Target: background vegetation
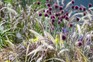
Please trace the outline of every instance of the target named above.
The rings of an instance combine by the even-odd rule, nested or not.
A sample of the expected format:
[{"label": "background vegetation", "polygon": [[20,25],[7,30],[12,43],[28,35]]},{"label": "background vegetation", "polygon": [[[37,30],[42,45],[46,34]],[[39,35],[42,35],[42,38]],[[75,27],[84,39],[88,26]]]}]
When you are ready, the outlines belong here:
[{"label": "background vegetation", "polygon": [[85,5],[80,5],[80,6],[73,4],[75,3],[77,3],[73,0],[70,1],[65,4],[65,0],[59,1],[61,0],[1,0],[0,3],[0,62],[92,62],[93,60],[93,8],[91,3],[88,3],[87,7],[83,6]]}]

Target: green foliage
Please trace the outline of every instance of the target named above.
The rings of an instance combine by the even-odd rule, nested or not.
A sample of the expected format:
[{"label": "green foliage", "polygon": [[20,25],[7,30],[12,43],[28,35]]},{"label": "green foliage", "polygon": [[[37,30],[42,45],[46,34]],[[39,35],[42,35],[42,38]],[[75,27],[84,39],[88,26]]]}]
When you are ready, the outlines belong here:
[{"label": "green foliage", "polygon": [[4,0],[5,3],[12,3],[12,0]]}]

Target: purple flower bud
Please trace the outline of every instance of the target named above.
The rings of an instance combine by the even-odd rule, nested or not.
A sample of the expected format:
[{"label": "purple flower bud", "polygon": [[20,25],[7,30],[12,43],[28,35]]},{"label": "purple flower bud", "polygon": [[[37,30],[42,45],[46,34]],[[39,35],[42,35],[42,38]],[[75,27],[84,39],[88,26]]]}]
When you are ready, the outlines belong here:
[{"label": "purple flower bud", "polygon": [[61,15],[60,17],[59,15],[58,20],[62,21],[62,19],[63,19]]},{"label": "purple flower bud", "polygon": [[71,3],[74,4],[75,2],[76,1],[72,0]]},{"label": "purple flower bud", "polygon": [[80,6],[79,11],[80,9],[80,11],[84,9]]},{"label": "purple flower bud", "polygon": [[53,10],[52,9],[52,7],[49,7],[49,11]]},{"label": "purple flower bud", "polygon": [[51,11],[49,9],[45,12],[50,15],[51,15]]},{"label": "purple flower bud", "polygon": [[48,14],[47,13],[43,14],[46,16],[44,17],[48,17]]},{"label": "purple flower bud", "polygon": [[46,13],[49,13],[49,10],[46,10]]},{"label": "purple flower bud", "polygon": [[48,8],[49,7],[52,6],[48,3],[46,4]]},{"label": "purple flower bud", "polygon": [[83,14],[85,17],[86,13],[86,12],[84,12]]},{"label": "purple flower bud", "polygon": [[79,18],[77,16],[76,20],[79,21]]},{"label": "purple flower bud", "polygon": [[89,2],[88,7],[92,7],[92,4],[90,3]]},{"label": "purple flower bud", "polygon": [[58,24],[62,23],[60,22],[62,21],[58,20]]},{"label": "purple flower bud", "polygon": [[50,10],[49,13],[50,16],[52,14]]},{"label": "purple flower bud", "polygon": [[59,6],[59,10],[62,10],[64,8],[61,6]]},{"label": "purple flower bud", "polygon": [[66,36],[64,35],[62,35],[62,40],[66,40]]},{"label": "purple flower bud", "polygon": [[60,13],[63,14],[64,12],[64,10],[61,10]]},{"label": "purple flower bud", "polygon": [[37,5],[40,5],[40,2],[38,0]]},{"label": "purple flower bud", "polygon": [[79,6],[76,5],[75,8],[77,11],[79,8]]},{"label": "purple flower bud", "polygon": [[68,20],[69,20],[68,16],[66,16],[65,19]]},{"label": "purple flower bud", "polygon": [[60,16],[57,18],[60,19],[62,17]]},{"label": "purple flower bud", "polygon": [[70,7],[73,9],[76,7],[74,6]]},{"label": "purple flower bud", "polygon": [[86,11],[86,8],[84,6],[83,11]]},{"label": "purple flower bud", "polygon": [[55,16],[53,15],[51,15],[51,19],[55,19]]},{"label": "purple flower bud", "polygon": [[45,10],[42,11],[45,12]]},{"label": "purple flower bud", "polygon": [[65,15],[68,16],[68,12],[67,11]]},{"label": "purple flower bud", "polygon": [[52,19],[52,23],[56,22],[55,21],[55,19]]},{"label": "purple flower bud", "polygon": [[62,15],[62,18],[65,18],[66,16],[67,15]]},{"label": "purple flower bud", "polygon": [[78,46],[81,46],[82,44],[82,42],[80,41],[78,41]]},{"label": "purple flower bud", "polygon": [[55,16],[59,16],[60,14],[61,13],[56,13]]},{"label": "purple flower bud", "polygon": [[59,7],[57,3],[55,3],[54,6],[56,9]]},{"label": "purple flower bud", "polygon": [[74,25],[71,23],[70,22],[69,27],[72,27]]},{"label": "purple flower bud", "polygon": [[42,16],[42,13],[39,13],[39,16]]}]

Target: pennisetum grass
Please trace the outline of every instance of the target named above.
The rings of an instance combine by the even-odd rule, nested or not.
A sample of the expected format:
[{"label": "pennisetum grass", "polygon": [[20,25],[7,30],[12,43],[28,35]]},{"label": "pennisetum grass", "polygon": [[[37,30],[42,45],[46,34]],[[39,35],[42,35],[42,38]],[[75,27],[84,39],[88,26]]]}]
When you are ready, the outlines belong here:
[{"label": "pennisetum grass", "polygon": [[[7,62],[92,62],[93,60],[93,8],[91,3],[89,3],[88,8],[88,9],[82,5],[81,6],[75,5],[74,4],[74,3],[76,1],[72,0],[65,5],[65,3],[64,5],[65,0],[60,1],[58,0],[51,2],[51,0],[40,0],[42,1],[35,0],[31,1],[27,0],[16,1],[16,0],[10,2],[8,0],[4,2],[0,1],[0,55],[0,61]],[[62,5],[58,4],[61,2]],[[4,55],[1,54],[5,53],[4,54]],[[5,56],[6,55],[8,56]],[[4,58],[6,59],[3,59]]]}]

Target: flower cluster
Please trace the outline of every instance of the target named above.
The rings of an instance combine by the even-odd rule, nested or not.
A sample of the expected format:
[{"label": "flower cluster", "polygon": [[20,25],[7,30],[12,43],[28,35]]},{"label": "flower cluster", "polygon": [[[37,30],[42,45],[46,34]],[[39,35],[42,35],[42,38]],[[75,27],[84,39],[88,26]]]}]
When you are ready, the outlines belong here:
[{"label": "flower cluster", "polygon": [[[61,28],[65,28],[68,29],[66,28],[70,29],[76,25],[76,23],[75,25],[72,21],[72,19],[71,10],[74,14],[75,10],[77,14],[77,12],[82,12],[84,17],[85,15],[86,17],[87,11],[86,7],[82,6],[84,5],[77,6],[79,5],[74,5],[75,1],[73,0],[72,0],[67,4],[68,6],[64,5],[60,6],[62,5],[59,5],[56,1],[53,5],[49,3],[49,0],[46,0],[46,5],[47,9],[44,9],[42,14],[40,11],[39,16],[41,17],[43,13],[44,15],[44,17],[48,17],[49,18],[52,25],[54,31],[57,27],[58,26],[60,26],[59,30],[62,29],[61,32],[63,29]],[[74,17],[74,19],[77,23],[78,22],[80,21],[80,17],[82,16],[78,16]],[[65,35],[63,32],[62,39],[65,40],[66,40],[68,35],[68,33]],[[78,42],[78,46],[81,46],[82,44],[82,39],[81,42]],[[92,7],[92,5],[93,4],[89,3],[88,8]],[[69,4],[70,5],[68,5],[68,4]],[[74,29],[75,31],[75,28]],[[68,31],[69,33],[69,30]]]}]

